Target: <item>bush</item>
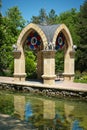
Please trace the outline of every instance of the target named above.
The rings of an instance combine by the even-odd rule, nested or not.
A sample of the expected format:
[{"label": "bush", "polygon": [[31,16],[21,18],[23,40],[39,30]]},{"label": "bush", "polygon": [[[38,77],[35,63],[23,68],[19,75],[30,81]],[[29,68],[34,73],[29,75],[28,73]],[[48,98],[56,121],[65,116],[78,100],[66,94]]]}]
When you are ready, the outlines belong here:
[{"label": "bush", "polygon": [[82,75],[80,71],[76,71],[75,75],[75,79],[80,79]]},{"label": "bush", "polygon": [[36,64],[35,60],[36,58],[32,51],[27,51],[26,54],[25,62],[26,66],[24,67],[26,67],[26,71],[27,75],[26,78],[31,78],[29,79],[33,78],[36,78],[37,77],[36,74]]},{"label": "bush", "polygon": [[75,77],[74,81],[77,82],[83,83],[87,83],[87,72],[80,73],[78,70],[75,75]]},{"label": "bush", "polygon": [[[36,78],[37,77],[36,70],[36,64],[35,60],[36,58],[32,51],[28,51],[30,50],[26,51],[25,52],[25,62],[26,74],[27,74],[26,78],[31,78],[29,79],[33,78]],[[6,73],[7,76],[13,76],[14,70],[14,60],[12,60],[9,66],[9,73]]]}]

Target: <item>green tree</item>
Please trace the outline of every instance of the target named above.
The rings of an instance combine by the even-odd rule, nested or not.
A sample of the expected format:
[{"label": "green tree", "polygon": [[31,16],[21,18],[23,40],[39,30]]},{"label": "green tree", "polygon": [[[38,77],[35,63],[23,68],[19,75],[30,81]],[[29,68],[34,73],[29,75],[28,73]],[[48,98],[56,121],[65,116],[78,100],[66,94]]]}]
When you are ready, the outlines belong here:
[{"label": "green tree", "polygon": [[7,13],[6,11],[6,16],[4,16],[0,15],[0,75],[6,74],[3,72],[7,72],[6,71],[9,67],[9,66],[13,60],[12,49],[12,45],[16,43],[18,36],[21,30],[24,26],[25,21],[24,20],[21,15],[20,11],[19,11],[18,7],[13,7],[10,9],[8,9]]},{"label": "green tree", "polygon": [[80,72],[87,71],[87,42],[86,44],[87,38],[87,0],[84,0],[86,1],[82,4],[84,5],[81,5],[79,14],[78,15],[78,21],[77,28],[78,26],[77,31],[77,32],[80,37],[80,42],[78,46],[77,53],[76,65],[76,69],[82,71]]},{"label": "green tree", "polygon": [[32,16],[31,21],[32,22],[37,24],[41,24],[45,25],[49,24],[47,25],[52,24],[56,24],[57,22],[57,16],[55,12],[55,10],[51,9],[49,13],[47,14],[45,9],[43,8],[41,8],[39,12],[39,15],[37,16]]},{"label": "green tree", "polygon": [[39,16],[41,25],[42,24],[47,24],[47,17],[46,10],[42,8],[40,11]]},{"label": "green tree", "polygon": [[3,41],[5,37],[3,29],[4,29],[3,24],[3,17],[1,12],[2,2],[1,0],[0,1],[0,74],[3,75],[3,68],[5,68],[5,64],[3,64],[3,60],[4,62],[3,57],[3,53],[4,55],[3,48]]},{"label": "green tree", "polygon": [[1,13],[2,1],[3,0],[0,0],[0,13]]},{"label": "green tree", "polygon": [[[9,9],[8,9],[8,11],[6,12],[6,16],[8,19],[10,23],[10,27],[13,28],[14,30],[11,31],[15,31],[15,32],[13,32],[15,34],[15,32],[18,33],[18,30],[21,30],[25,26],[25,20],[24,20],[20,11],[17,6],[15,6]],[[16,32],[17,29],[17,32]],[[13,25],[14,25],[14,26]]]},{"label": "green tree", "polygon": [[58,18],[57,16],[57,22],[59,23],[63,23],[69,28],[73,41],[74,44],[78,45],[80,41],[80,38],[77,33],[77,29],[78,17],[77,18],[78,14],[78,13],[76,9],[74,8],[73,7],[70,11],[66,11],[66,12],[60,14]]},{"label": "green tree", "polygon": [[56,24],[57,22],[57,16],[55,12],[55,10],[51,9],[51,10],[48,15],[48,24]]},{"label": "green tree", "polygon": [[39,15],[37,16],[32,16],[31,21],[32,22],[38,24],[43,24],[44,25],[48,23],[48,21],[46,20],[48,20],[46,12],[47,11],[43,8],[41,8],[39,12]]},{"label": "green tree", "polygon": [[31,21],[31,22],[36,24],[40,24],[39,17],[37,16],[32,16]]}]

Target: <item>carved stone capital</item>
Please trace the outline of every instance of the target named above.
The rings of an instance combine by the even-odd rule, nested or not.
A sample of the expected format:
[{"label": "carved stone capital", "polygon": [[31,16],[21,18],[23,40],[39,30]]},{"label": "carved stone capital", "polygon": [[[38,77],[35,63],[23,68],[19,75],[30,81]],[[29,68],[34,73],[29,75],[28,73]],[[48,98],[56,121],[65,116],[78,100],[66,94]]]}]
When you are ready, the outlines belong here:
[{"label": "carved stone capital", "polygon": [[73,50],[69,52],[71,58],[74,58],[75,54],[75,51]]},{"label": "carved stone capital", "polygon": [[14,58],[19,59],[21,55],[21,51],[19,50],[14,50],[13,52]]}]

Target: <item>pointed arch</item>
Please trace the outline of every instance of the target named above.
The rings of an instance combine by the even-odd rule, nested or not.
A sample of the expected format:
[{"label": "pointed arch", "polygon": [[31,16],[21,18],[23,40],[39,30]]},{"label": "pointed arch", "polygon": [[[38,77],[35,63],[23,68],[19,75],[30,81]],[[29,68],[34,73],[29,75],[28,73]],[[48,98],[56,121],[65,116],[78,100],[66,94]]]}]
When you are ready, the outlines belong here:
[{"label": "pointed arch", "polygon": [[47,39],[44,33],[41,28],[37,25],[32,23],[31,23],[25,27],[20,34],[18,38],[17,43],[18,48],[22,47],[24,43],[24,42],[26,39],[26,38],[30,32],[31,30],[35,30],[40,36],[42,40],[43,44],[44,47],[47,43]]},{"label": "pointed arch", "polygon": [[53,37],[53,43],[55,43],[58,35],[61,31],[63,33],[66,39],[68,46],[68,48],[72,50],[73,43],[71,35],[69,30],[66,26],[65,24],[60,24],[60,25],[56,30]]},{"label": "pointed arch", "polygon": [[53,37],[53,43],[55,43],[58,35],[61,31],[64,35],[66,40],[65,45],[66,43],[67,47],[65,50],[64,59],[64,71],[63,76],[64,74],[64,80],[73,80],[74,76],[74,55],[72,58],[71,54],[73,51],[73,43],[71,35],[68,28],[67,28],[65,24],[61,24],[56,30]]}]

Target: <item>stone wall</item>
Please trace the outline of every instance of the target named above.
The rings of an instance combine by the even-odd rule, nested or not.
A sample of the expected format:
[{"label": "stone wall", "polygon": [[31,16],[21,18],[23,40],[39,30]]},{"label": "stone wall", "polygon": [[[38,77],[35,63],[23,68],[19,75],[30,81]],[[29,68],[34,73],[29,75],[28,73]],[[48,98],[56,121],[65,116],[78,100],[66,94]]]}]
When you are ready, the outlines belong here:
[{"label": "stone wall", "polygon": [[70,90],[65,90],[61,89],[63,90],[56,88],[48,88],[44,86],[43,89],[41,86],[41,88],[37,86],[38,87],[31,87],[24,85],[9,84],[4,83],[0,83],[0,90],[6,90],[16,92],[31,93],[35,95],[35,94],[38,95],[36,94],[43,96],[55,97],[58,98],[56,97],[69,98],[67,97],[72,98],[73,97],[74,98],[78,98],[82,100],[83,99],[87,100],[87,92],[76,91],[72,90],[74,91]]}]

